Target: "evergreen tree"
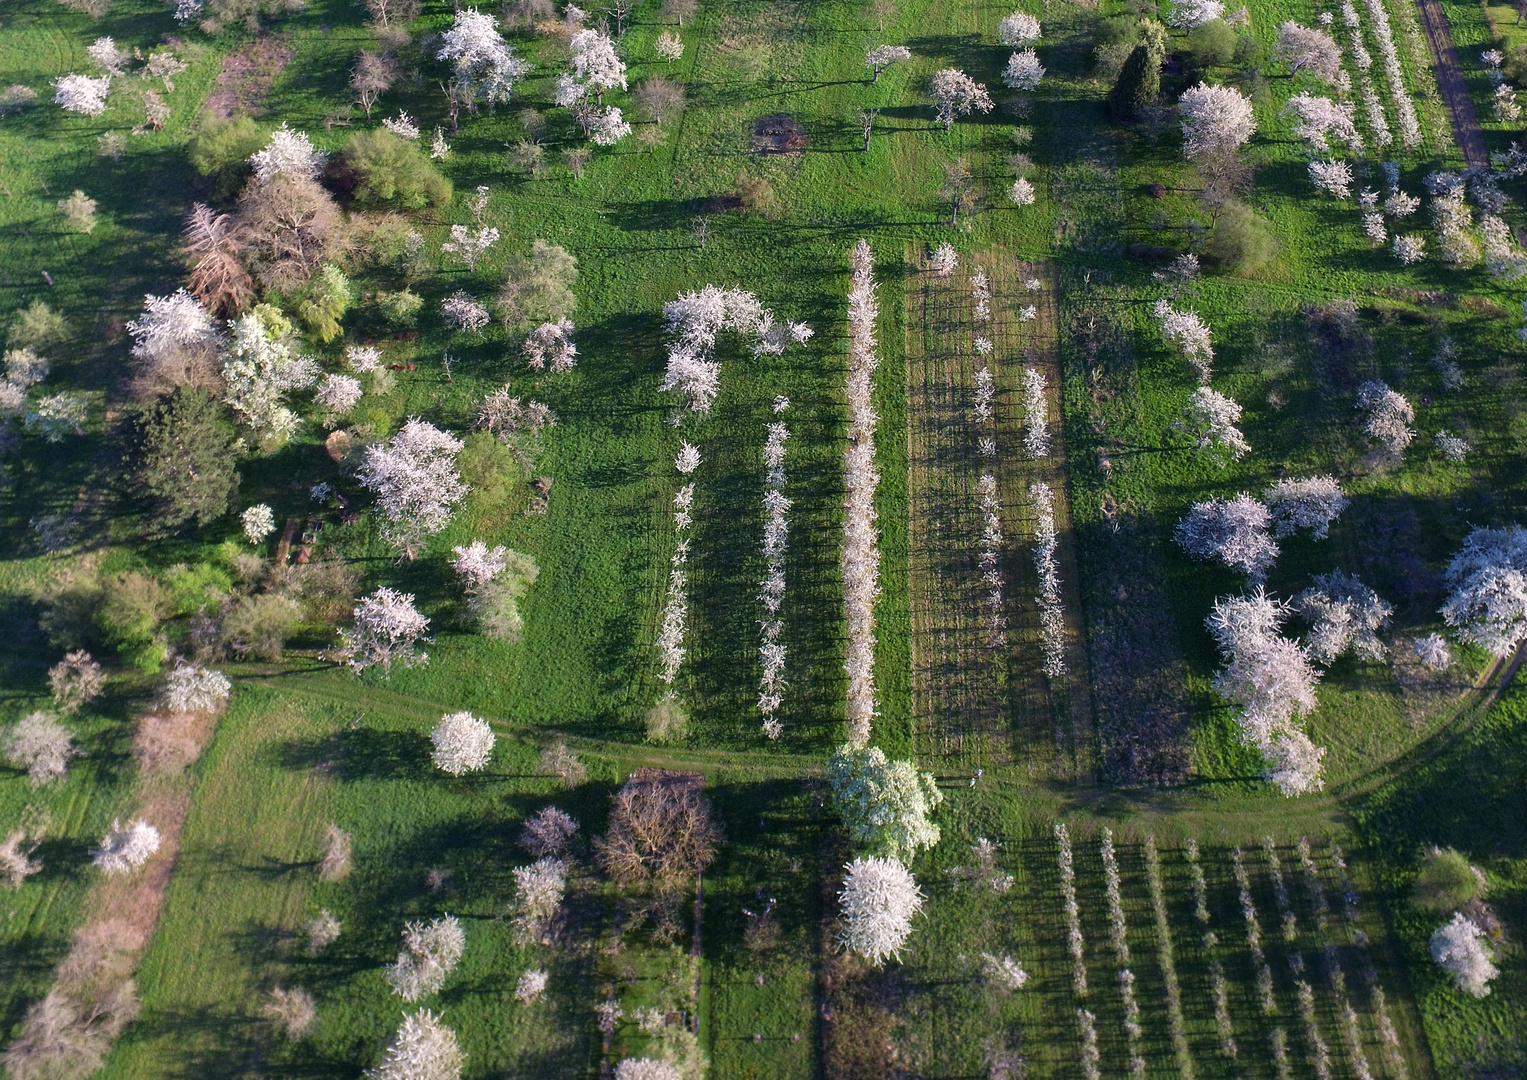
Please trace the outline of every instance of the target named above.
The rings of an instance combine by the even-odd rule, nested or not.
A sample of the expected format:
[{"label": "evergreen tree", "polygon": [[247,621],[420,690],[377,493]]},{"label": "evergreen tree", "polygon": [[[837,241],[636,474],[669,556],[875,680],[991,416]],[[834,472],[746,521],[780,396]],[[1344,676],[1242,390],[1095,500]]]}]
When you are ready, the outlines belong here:
[{"label": "evergreen tree", "polygon": [[153,506],[155,525],[169,531],[194,520],[201,527],[226,514],[241,482],[232,451],[234,431],[216,400],[204,389],[184,385],[144,413],[140,423],[138,485]]},{"label": "evergreen tree", "polygon": [[1126,60],[1108,99],[1110,113],[1115,121],[1132,119],[1143,108],[1154,102],[1160,91],[1160,55],[1152,50],[1148,44],[1140,44],[1135,47]]}]

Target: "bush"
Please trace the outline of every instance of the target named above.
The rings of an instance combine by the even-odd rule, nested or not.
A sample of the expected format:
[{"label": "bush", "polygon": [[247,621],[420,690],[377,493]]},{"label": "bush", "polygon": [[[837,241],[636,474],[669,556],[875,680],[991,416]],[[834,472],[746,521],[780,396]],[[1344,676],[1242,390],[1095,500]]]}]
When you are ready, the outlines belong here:
[{"label": "bush", "polygon": [[451,183],[435,169],[413,142],[403,139],[384,129],[358,133],[347,142],[342,161],[355,174],[354,199],[360,205],[389,205],[416,210],[429,205],[440,206],[449,202],[452,194]]},{"label": "bush", "polygon": [[326,345],[341,333],[340,320],[344,317],[352,298],[351,284],[338,267],[327,262],[310,281],[297,307],[298,318]]},{"label": "bush", "polygon": [[1201,70],[1230,65],[1236,58],[1239,41],[1233,29],[1220,19],[1213,19],[1198,26],[1189,33],[1187,45],[1194,66]]},{"label": "bush", "polygon": [[1413,902],[1424,911],[1445,914],[1457,910],[1475,899],[1483,897],[1485,886],[1464,856],[1452,849],[1437,850],[1429,857],[1413,887]]},{"label": "bush", "polygon": [[233,427],[225,417],[222,405],[205,389],[181,386],[169,397],[144,412],[138,424],[137,486],[149,504],[151,526],[156,530],[171,531],[191,522],[203,527],[228,513],[241,481],[232,448],[236,436]]},{"label": "bush", "polygon": [[46,303],[40,300],[33,300],[29,305],[18,312],[9,330],[7,344],[13,348],[37,347],[61,343],[68,339],[68,331],[63,317],[52,311]]},{"label": "bush", "polygon": [[104,598],[97,615],[97,621],[108,644],[116,648],[125,660],[150,674],[157,673],[167,654],[167,646],[157,635],[161,623],[173,610],[170,593],[153,577],[137,571],[123,571],[106,581]]},{"label": "bush", "polygon": [[562,247],[537,238],[529,258],[511,254],[507,262],[505,283],[501,288],[496,303],[497,311],[508,328],[516,329],[569,317],[576,308],[576,298],[570,289],[577,276],[577,259]]},{"label": "bush", "polygon": [[1244,203],[1232,200],[1223,207],[1212,231],[1206,249],[1208,255],[1224,270],[1253,277],[1268,265],[1276,255],[1277,247],[1275,238],[1264,222]]},{"label": "bush", "polygon": [[773,213],[779,205],[770,181],[762,177],[753,177],[740,170],[734,179],[734,195],[739,205],[745,210],[767,215]]},{"label": "bush", "polygon": [[645,736],[647,741],[655,743],[673,743],[683,738],[687,730],[687,714],[677,699],[672,694],[663,696],[645,715]]},{"label": "bush", "polygon": [[397,292],[380,292],[376,294],[375,302],[382,319],[388,326],[397,329],[407,329],[417,325],[418,316],[423,304],[423,298],[406,288]]},{"label": "bush", "polygon": [[228,198],[238,191],[252,171],[249,160],[252,155],[264,148],[268,140],[268,133],[247,116],[225,119],[208,116],[194,131],[188,145],[188,155],[191,165],[202,175],[212,181],[218,198]]},{"label": "bush", "polygon": [[254,657],[271,662],[279,661],[285,643],[295,630],[302,615],[302,607],[296,600],[277,594],[265,593],[240,598],[228,607],[221,619],[221,636],[228,649],[241,658]]}]

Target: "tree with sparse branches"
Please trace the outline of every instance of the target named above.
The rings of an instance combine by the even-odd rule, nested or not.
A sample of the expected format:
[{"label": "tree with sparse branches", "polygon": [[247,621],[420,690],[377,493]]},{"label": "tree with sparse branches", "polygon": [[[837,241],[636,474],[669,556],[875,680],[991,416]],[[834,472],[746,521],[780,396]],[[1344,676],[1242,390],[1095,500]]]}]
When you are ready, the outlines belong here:
[{"label": "tree with sparse branches", "polygon": [[191,269],[187,289],[210,310],[225,316],[241,311],[254,298],[254,283],[242,262],[238,225],[232,215],[218,213],[198,202],[188,216],[182,252]]},{"label": "tree with sparse branches", "polygon": [[64,715],[74,715],[101,695],[105,685],[105,676],[102,668],[87,651],[78,650],[67,653],[64,658],[49,670],[49,680],[55,706]]},{"label": "tree with sparse branches", "polygon": [[342,643],[339,654],[357,672],[378,664],[387,672],[394,662],[407,667],[421,666],[427,663],[428,655],[416,648],[429,626],[429,619],[416,610],[412,594],[400,593],[383,586],[362,599],[354,611],[354,627],[340,631]]},{"label": "tree with sparse branches", "polygon": [[958,69],[946,68],[938,71],[931,77],[930,92],[936,107],[936,117],[946,130],[950,130],[957,116],[969,115],[972,111],[989,112],[995,106],[985,86],[977,82]]},{"label": "tree with sparse branches", "polygon": [[529,256],[510,255],[505,266],[505,281],[499,292],[496,303],[497,312],[507,328],[513,330],[545,322],[554,322],[572,315],[577,302],[571,288],[577,278],[577,259],[562,246],[536,239]]},{"label": "tree with sparse branches", "polygon": [[355,92],[357,103],[361,105],[368,119],[371,115],[371,110],[380,96],[391,88],[401,74],[399,66],[393,57],[364,49],[358,56],[350,80],[351,89]]},{"label": "tree with sparse branches", "polygon": [[719,825],[713,820],[712,808],[693,776],[648,770],[632,774],[612,799],[609,827],[605,835],[595,838],[594,847],[602,868],[620,885],[651,883],[664,892],[676,889],[712,863],[721,838]]},{"label": "tree with sparse branches", "polygon": [[1218,458],[1220,454],[1227,454],[1233,460],[1239,460],[1251,448],[1236,425],[1242,414],[1242,407],[1232,399],[1213,390],[1207,386],[1199,386],[1191,395],[1177,424],[1195,440],[1195,448]]}]

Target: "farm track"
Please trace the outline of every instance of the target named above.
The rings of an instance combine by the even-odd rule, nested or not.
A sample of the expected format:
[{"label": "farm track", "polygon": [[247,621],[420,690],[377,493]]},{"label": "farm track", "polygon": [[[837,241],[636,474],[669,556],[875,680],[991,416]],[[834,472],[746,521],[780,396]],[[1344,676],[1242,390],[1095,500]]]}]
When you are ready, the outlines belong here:
[{"label": "farm track", "polygon": [[1463,78],[1446,16],[1437,0],[1417,0],[1423,26],[1435,63],[1435,73],[1439,91],[1447,106],[1451,118],[1455,141],[1469,166],[1488,166],[1489,158],[1473,103]]}]

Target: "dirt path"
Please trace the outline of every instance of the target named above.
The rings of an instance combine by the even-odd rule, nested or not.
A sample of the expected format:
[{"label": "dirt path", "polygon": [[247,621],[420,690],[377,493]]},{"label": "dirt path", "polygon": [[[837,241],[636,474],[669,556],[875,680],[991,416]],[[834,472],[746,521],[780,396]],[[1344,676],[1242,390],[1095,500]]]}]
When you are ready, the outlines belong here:
[{"label": "dirt path", "polygon": [[1424,28],[1435,62],[1435,72],[1439,91],[1449,110],[1455,139],[1467,163],[1472,166],[1488,166],[1489,159],[1475,110],[1460,68],[1457,52],[1452,40],[1448,22],[1438,0],[1417,0]]}]

